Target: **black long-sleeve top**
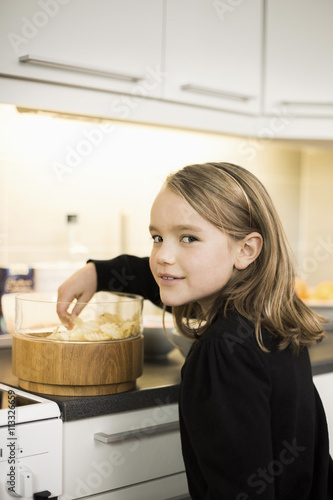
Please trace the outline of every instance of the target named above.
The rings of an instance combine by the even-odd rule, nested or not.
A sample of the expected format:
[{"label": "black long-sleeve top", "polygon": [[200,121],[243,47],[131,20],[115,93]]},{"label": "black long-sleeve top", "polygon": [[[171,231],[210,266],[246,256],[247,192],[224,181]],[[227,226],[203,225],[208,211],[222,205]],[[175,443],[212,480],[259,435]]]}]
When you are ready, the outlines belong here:
[{"label": "black long-sleeve top", "polygon": [[[271,351],[267,354],[260,349],[255,339],[253,324],[237,313],[233,313],[226,318],[221,315],[193,346],[182,368],[179,402],[179,410],[182,450],[191,497],[195,500],[333,500],[333,463],[330,456],[326,418],[320,398],[313,384],[308,350],[304,347],[298,355],[289,348],[279,351],[277,339],[263,329],[264,344]],[[109,290],[140,294],[157,305],[161,305],[158,287],[150,271],[148,259],[124,255],[108,261],[94,261],[98,280],[98,290]]]}]

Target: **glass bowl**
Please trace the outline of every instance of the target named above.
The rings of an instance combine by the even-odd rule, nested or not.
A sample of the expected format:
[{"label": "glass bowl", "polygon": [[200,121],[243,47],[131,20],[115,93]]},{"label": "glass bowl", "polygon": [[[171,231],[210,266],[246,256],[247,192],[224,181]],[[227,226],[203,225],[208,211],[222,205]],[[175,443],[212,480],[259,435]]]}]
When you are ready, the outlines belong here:
[{"label": "glass bowl", "polygon": [[[74,321],[72,329],[67,329],[61,322],[57,313],[57,294],[49,292],[29,292],[16,295],[15,320],[15,333],[30,338],[50,342],[104,342],[125,341],[141,335],[143,330],[142,310],[143,306],[143,299],[140,295],[110,292],[96,292],[89,302],[85,303],[83,308],[78,317]],[[66,304],[66,308],[70,313],[77,301]]]}]

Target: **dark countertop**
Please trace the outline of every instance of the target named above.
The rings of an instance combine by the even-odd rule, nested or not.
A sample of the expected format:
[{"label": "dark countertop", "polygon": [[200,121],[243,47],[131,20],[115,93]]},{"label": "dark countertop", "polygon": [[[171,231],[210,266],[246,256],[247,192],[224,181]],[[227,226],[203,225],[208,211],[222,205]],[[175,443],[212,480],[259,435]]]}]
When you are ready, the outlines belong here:
[{"label": "dark countertop", "polygon": [[[144,362],[143,375],[137,379],[136,388],[130,391],[112,395],[75,397],[76,396],[51,396],[42,394],[40,396],[53,400],[60,406],[63,421],[75,420],[114,413],[139,409],[155,406],[159,406],[178,402],[178,391],[180,379],[180,371],[184,361],[184,357],[175,349],[169,353],[165,360]],[[18,381],[17,377],[13,375],[11,367],[11,348],[0,349],[0,382],[11,386],[18,387]]]},{"label": "dark countertop", "polygon": [[[164,361],[145,362],[143,374],[137,381],[136,389],[119,394],[100,396],[71,397],[59,396],[42,396],[53,400],[59,405],[64,421],[69,421],[126,411],[134,410],[178,402],[178,391],[180,379],[180,372],[184,359],[178,350],[174,349]],[[329,331],[324,341],[310,349],[310,353],[313,375],[317,375],[333,371],[333,331]],[[0,349],[0,382],[16,387],[18,386],[18,379],[12,374],[11,365],[11,348]]]}]

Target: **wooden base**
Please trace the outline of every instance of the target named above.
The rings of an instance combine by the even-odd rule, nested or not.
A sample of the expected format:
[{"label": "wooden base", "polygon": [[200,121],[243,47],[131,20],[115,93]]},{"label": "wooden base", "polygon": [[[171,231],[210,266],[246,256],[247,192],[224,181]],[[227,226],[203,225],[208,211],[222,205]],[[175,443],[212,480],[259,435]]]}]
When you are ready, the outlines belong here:
[{"label": "wooden base", "polygon": [[12,362],[13,372],[18,378],[20,387],[27,390],[44,394],[70,396],[114,394],[133,389],[136,383],[136,379],[142,375],[143,367],[143,336],[124,341],[96,342],[71,342],[51,341],[14,334]]},{"label": "wooden base", "polygon": [[70,396],[84,396],[107,395],[120,393],[134,389],[136,385],[136,381],[116,384],[112,384],[96,386],[67,386],[63,385],[61,386],[46,384],[35,383],[19,379],[19,387],[32,392],[47,395]]}]

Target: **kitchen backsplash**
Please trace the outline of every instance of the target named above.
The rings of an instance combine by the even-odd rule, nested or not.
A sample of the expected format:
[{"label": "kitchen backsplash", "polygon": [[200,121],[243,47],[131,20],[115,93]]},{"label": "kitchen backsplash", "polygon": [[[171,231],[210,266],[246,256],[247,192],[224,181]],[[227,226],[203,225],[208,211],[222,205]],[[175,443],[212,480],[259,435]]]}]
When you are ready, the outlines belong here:
[{"label": "kitchen backsplash", "polygon": [[[19,262],[32,266],[37,263],[55,263],[84,263],[87,257],[110,258],[124,251],[141,255],[148,255],[152,243],[148,231],[150,206],[166,175],[188,164],[210,161],[226,161],[239,164],[252,171],[262,180],[272,197],[280,215],[301,273],[311,286],[324,279],[333,280],[333,230],[331,221],[333,174],[333,151],[300,147],[294,145],[190,131],[128,123],[50,116],[44,113],[18,112],[14,106],[0,105],[0,268]],[[77,215],[77,223],[73,225],[67,222],[67,215]]]}]

